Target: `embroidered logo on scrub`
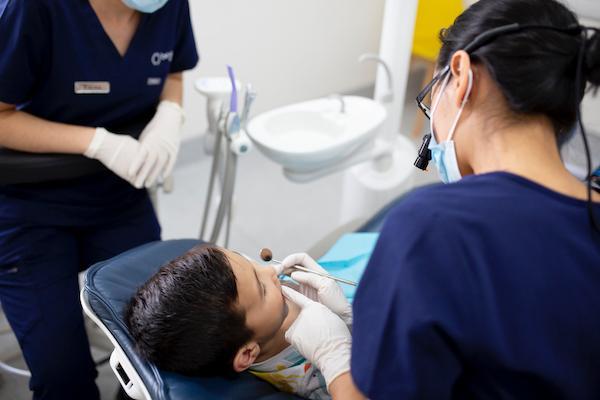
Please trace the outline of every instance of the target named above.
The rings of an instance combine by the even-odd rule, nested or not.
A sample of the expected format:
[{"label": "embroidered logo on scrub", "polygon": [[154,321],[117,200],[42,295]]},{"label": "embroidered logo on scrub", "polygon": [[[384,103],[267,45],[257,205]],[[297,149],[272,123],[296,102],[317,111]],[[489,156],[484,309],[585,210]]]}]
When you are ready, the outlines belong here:
[{"label": "embroidered logo on scrub", "polygon": [[162,79],[159,77],[150,77],[148,78],[147,79],[147,86],[158,86],[162,84]]},{"label": "embroidered logo on scrub", "polygon": [[151,57],[151,61],[154,66],[159,66],[164,62],[172,62],[174,53],[173,51],[168,51],[170,52],[157,52],[153,53]]}]

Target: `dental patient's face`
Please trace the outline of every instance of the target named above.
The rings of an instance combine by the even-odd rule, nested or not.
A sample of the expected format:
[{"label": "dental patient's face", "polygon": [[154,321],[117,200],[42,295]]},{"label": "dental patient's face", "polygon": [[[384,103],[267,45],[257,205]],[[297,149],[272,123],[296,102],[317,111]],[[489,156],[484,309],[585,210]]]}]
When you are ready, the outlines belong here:
[{"label": "dental patient's face", "polygon": [[266,342],[275,336],[289,312],[281,290],[281,285],[274,269],[268,266],[263,266],[247,259],[239,254],[228,250],[224,250],[236,277],[238,293],[238,304],[246,312],[246,324],[255,334],[255,340],[260,343]]}]

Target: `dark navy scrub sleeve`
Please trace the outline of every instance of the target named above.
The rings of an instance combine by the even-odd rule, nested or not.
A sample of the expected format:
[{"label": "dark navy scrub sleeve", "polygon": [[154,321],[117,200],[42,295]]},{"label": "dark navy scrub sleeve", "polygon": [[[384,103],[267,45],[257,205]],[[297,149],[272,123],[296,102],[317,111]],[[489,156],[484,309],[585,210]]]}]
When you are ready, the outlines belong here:
[{"label": "dark navy scrub sleeve", "polygon": [[[594,232],[589,221],[586,202],[559,194],[518,176],[506,172],[467,177],[455,184],[428,187],[411,194],[390,213],[355,297],[351,374],[359,389],[370,399],[470,399],[561,398],[600,399],[600,289],[600,235]],[[596,215],[600,215],[600,205],[595,204]]]},{"label": "dark navy scrub sleeve", "polygon": [[0,102],[11,104],[21,104],[31,99],[36,88],[46,75],[46,67],[51,55],[49,37],[47,28],[50,24],[45,13],[31,1],[0,0]]}]

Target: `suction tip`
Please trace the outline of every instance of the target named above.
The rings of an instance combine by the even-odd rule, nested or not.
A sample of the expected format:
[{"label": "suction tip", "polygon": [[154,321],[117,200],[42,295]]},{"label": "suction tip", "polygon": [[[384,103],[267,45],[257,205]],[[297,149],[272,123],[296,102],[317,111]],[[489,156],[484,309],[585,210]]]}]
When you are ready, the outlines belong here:
[{"label": "suction tip", "polygon": [[263,261],[268,262],[270,262],[272,259],[273,258],[273,254],[271,250],[267,248],[262,248],[260,251],[260,257]]}]

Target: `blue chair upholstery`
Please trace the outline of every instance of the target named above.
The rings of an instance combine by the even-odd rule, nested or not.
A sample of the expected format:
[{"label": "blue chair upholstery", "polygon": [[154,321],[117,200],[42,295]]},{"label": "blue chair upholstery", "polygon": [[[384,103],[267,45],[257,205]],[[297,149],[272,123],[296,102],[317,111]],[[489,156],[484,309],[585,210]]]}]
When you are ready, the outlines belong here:
[{"label": "blue chair upholstery", "polygon": [[174,240],[152,243],[136,248],[107,261],[95,265],[87,272],[84,289],[90,307],[112,334],[125,352],[144,383],[152,399],[162,400],[205,399],[252,399],[273,400],[298,399],[286,393],[279,392],[270,385],[247,373],[241,374],[236,378],[231,379],[221,378],[191,378],[159,370],[156,366],[140,358],[134,350],[134,346],[123,319],[124,308],[140,286],[146,281],[165,263],[200,243],[195,240]]}]

